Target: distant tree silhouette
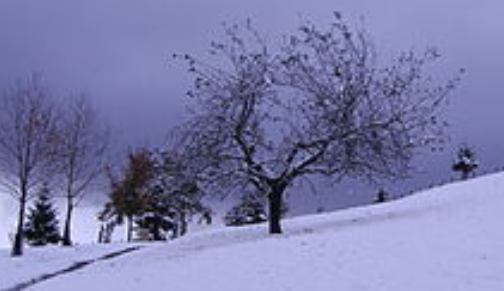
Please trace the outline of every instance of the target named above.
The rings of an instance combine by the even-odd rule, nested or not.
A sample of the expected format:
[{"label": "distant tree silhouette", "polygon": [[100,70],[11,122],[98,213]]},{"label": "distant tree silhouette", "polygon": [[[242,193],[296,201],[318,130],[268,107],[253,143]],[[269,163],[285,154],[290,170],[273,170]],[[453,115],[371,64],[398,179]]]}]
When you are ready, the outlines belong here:
[{"label": "distant tree silhouette", "polygon": [[464,145],[459,148],[456,161],[452,164],[452,170],[456,172],[460,172],[462,180],[466,180],[472,175],[479,165],[476,159],[475,153],[468,145]]}]

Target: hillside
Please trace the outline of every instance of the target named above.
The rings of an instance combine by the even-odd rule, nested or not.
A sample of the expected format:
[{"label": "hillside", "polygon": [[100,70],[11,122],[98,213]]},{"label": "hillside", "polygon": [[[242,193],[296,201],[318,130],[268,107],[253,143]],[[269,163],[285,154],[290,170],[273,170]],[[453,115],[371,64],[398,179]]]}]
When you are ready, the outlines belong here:
[{"label": "hillside", "polygon": [[[504,248],[504,174],[496,174],[466,182],[458,183],[423,192],[408,198],[390,203],[313,216],[302,217],[285,221],[285,235],[269,237],[264,226],[230,229],[219,229],[190,235],[182,239],[164,244],[152,244],[130,254],[104,261],[99,261],[82,269],[33,286],[28,290],[122,290],[143,290],[212,291],[235,290],[245,291],[268,290],[348,290],[399,291],[452,290],[495,291],[504,290]],[[28,251],[27,256],[16,260],[8,258],[6,252],[0,252],[0,291],[21,280],[26,280],[27,276],[14,278],[18,274],[39,274],[59,268],[78,259],[68,255],[68,251],[47,250]],[[122,249],[124,245],[90,246],[80,249],[79,256],[96,256],[112,249]],[[47,266],[45,262],[58,261],[58,266]]]}]

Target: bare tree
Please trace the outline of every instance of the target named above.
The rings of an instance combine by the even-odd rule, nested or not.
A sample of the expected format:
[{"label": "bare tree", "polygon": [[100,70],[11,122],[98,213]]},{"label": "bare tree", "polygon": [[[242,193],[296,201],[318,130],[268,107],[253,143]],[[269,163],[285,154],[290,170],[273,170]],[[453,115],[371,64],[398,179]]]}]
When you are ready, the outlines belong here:
[{"label": "bare tree", "polygon": [[40,75],[34,75],[26,79],[18,81],[15,85],[5,91],[1,99],[2,114],[0,116],[0,179],[4,190],[17,200],[19,209],[17,225],[12,251],[12,256],[19,256],[23,254],[24,225],[26,204],[35,193],[36,188],[49,179],[46,169],[50,163],[53,151],[55,122],[54,115],[54,104],[50,91],[44,86]]},{"label": "bare tree", "polygon": [[177,130],[178,144],[185,151],[187,162],[198,168],[203,179],[225,193],[245,193],[244,188],[255,188],[268,197],[270,233],[281,233],[281,212],[285,191],[303,177],[320,176],[338,180],[347,177],[367,178],[402,177],[411,169],[410,161],[417,149],[442,141],[444,123],[438,121],[438,110],[456,83],[458,76],[438,86],[425,72],[425,67],[439,58],[433,49],[419,55],[413,52],[403,53],[389,65],[379,65],[374,44],[364,31],[351,29],[337,12],[332,25],[324,31],[309,23],[301,25],[298,32],[286,38],[284,45],[274,52],[248,22],[243,26],[233,26],[226,29],[227,42],[212,44],[212,53],[220,58],[217,67],[189,55],[177,56],[188,62],[189,70],[194,76],[194,88],[188,93],[195,101],[192,119]]},{"label": "bare tree", "polygon": [[57,158],[60,172],[62,176],[63,190],[66,202],[66,211],[63,232],[63,237],[62,241],[63,245],[68,246],[72,245],[71,233],[72,227],[72,219],[74,210],[85,195],[89,192],[90,188],[104,172],[106,164],[106,155],[109,144],[109,131],[101,124],[86,95],[82,94],[77,98],[71,98],[61,115],[59,122],[59,133]]}]

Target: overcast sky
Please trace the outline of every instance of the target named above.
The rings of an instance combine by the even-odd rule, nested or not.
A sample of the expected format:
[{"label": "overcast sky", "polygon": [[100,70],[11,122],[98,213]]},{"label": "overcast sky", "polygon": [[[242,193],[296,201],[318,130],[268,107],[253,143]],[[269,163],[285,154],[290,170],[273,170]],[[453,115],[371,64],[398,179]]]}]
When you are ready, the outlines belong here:
[{"label": "overcast sky", "polygon": [[[192,0],[177,1],[165,0],[89,0],[83,1],[61,0],[0,0],[0,87],[33,71],[43,72],[47,80],[63,94],[78,90],[88,91],[96,106],[121,135],[123,140],[131,144],[155,145],[162,141],[164,134],[184,117],[184,92],[188,89],[189,79],[182,66],[169,57],[174,53],[206,54],[210,40],[220,37],[222,22],[234,23],[250,17],[259,29],[272,39],[293,31],[302,18],[324,25],[331,21],[332,11],[340,11],[353,24],[364,25],[373,37],[380,51],[391,52],[437,46],[444,57],[440,65],[443,75],[450,76],[460,68],[468,70],[462,83],[453,94],[445,116],[451,124],[450,133],[452,139],[442,155],[422,156],[421,162],[426,172],[400,186],[401,191],[451,177],[449,165],[457,145],[464,142],[476,148],[483,169],[491,169],[504,165],[504,140],[502,132],[504,100],[502,94],[504,83],[504,0],[465,1],[461,0],[349,0],[343,1],[259,0],[249,1],[227,0],[200,1]],[[341,205],[368,198],[348,198],[332,199]]]}]

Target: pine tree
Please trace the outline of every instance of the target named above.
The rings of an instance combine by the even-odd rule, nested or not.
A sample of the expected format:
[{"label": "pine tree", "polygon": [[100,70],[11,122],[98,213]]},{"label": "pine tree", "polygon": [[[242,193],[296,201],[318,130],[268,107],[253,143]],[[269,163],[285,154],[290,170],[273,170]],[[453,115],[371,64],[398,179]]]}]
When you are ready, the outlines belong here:
[{"label": "pine tree", "polygon": [[56,244],[60,242],[61,238],[59,231],[59,223],[57,217],[57,213],[49,197],[49,190],[45,185],[39,193],[33,207],[29,209],[28,220],[25,227],[25,236],[29,244],[33,246],[43,246],[49,244]]},{"label": "pine tree", "polygon": [[457,155],[457,159],[452,166],[453,171],[461,173],[461,180],[467,180],[476,169],[479,165],[476,159],[476,156],[473,150],[469,146],[463,145],[459,150]]},{"label": "pine tree", "polygon": [[232,208],[226,215],[224,219],[227,226],[239,226],[249,224],[261,223],[266,221],[267,217],[265,209],[264,204],[256,195],[245,195],[242,199],[239,204]]},{"label": "pine tree", "polygon": [[390,196],[388,192],[383,189],[380,189],[378,192],[374,201],[376,203],[382,203],[386,202],[390,200]]},{"label": "pine tree", "polygon": [[171,205],[169,200],[165,197],[160,189],[152,189],[146,197],[145,212],[135,220],[137,237],[141,240],[148,240],[157,241],[166,240],[168,237],[168,232],[172,233],[171,237],[175,237],[177,230],[177,224],[174,219],[176,216]]}]

